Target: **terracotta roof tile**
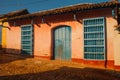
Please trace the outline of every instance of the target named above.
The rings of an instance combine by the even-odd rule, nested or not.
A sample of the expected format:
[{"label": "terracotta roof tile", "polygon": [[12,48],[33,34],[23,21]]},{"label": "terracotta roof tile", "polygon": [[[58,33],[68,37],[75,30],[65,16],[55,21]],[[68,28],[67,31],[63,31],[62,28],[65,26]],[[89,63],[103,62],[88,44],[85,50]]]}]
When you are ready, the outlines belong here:
[{"label": "terracotta roof tile", "polygon": [[15,11],[5,14],[0,15],[0,18],[8,18],[17,16],[24,15],[29,13],[27,9],[23,9],[21,10]]},{"label": "terracotta roof tile", "polygon": [[4,20],[5,21],[10,20],[21,19],[25,18],[29,18],[37,16],[41,16],[50,15],[62,13],[67,12],[78,11],[92,9],[99,8],[110,7],[118,5],[119,3],[115,1],[110,1],[112,2],[106,2],[94,4],[81,4],[69,6],[61,8],[54,9],[50,10],[43,11],[30,14],[26,14],[24,15],[14,17]]}]

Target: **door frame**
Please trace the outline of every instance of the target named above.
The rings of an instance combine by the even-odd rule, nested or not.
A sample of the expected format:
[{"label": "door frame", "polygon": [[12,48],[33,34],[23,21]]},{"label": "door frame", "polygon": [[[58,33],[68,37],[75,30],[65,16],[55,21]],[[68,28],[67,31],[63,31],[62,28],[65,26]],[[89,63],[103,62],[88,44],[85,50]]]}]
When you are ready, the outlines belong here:
[{"label": "door frame", "polygon": [[71,46],[71,59],[72,61],[72,27],[67,25],[58,25],[60,26],[53,27],[51,30],[51,36],[52,34],[51,39],[51,55],[50,59],[53,60],[55,60],[55,38],[54,33],[55,35],[55,30],[61,27],[65,27],[63,26],[70,27],[71,29],[71,44],[70,42]]}]

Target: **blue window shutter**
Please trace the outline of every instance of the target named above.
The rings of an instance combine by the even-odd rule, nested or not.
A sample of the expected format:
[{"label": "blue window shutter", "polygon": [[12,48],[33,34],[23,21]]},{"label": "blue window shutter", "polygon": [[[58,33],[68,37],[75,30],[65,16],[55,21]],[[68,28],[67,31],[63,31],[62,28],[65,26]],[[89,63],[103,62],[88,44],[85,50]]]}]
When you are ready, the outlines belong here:
[{"label": "blue window shutter", "polygon": [[98,18],[94,18],[84,19],[84,57],[85,59],[100,60],[104,60],[105,56],[105,31],[104,30],[105,26],[105,22],[104,17],[100,17]]}]

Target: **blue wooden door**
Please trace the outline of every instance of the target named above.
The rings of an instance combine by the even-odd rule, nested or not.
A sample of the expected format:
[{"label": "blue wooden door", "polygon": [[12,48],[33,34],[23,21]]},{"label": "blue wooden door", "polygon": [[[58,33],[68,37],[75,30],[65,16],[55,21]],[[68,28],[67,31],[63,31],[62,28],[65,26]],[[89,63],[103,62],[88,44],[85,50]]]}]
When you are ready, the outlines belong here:
[{"label": "blue wooden door", "polygon": [[70,60],[71,58],[71,28],[67,26],[62,26],[54,30],[54,57],[55,59],[66,60]]}]

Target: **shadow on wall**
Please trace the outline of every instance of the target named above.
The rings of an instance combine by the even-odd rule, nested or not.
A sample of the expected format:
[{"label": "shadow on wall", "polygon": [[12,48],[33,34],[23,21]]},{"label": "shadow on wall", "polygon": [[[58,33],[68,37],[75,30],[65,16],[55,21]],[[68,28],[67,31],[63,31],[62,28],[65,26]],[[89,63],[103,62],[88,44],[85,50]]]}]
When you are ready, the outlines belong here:
[{"label": "shadow on wall", "polygon": [[33,55],[26,54],[26,52],[24,50],[25,53],[21,53],[21,50],[17,49],[9,49],[11,48],[7,49],[9,48],[4,48],[3,50],[3,47],[0,51],[0,56],[1,54],[0,59],[0,64],[2,64],[14,61],[18,60],[22,60],[23,58],[23,60],[27,58],[33,58]]},{"label": "shadow on wall", "polygon": [[2,50],[2,45],[0,43],[0,50]]},{"label": "shadow on wall", "polygon": [[2,80],[119,80],[120,78],[120,72],[111,71],[99,69],[87,68],[79,68],[65,67],[66,66],[59,68],[60,69],[53,70],[42,72],[36,73],[22,74],[18,75],[2,76],[0,78]]},{"label": "shadow on wall", "polygon": [[[51,23],[57,23],[62,22],[66,22],[71,21],[69,22],[74,21],[75,21],[73,15],[74,17],[74,14],[72,13],[66,13],[62,14],[58,14],[54,15],[44,16],[44,18],[40,17],[34,17],[34,19],[24,19],[20,20],[22,19],[11,22],[9,22],[9,25],[12,27],[16,26],[17,27],[22,25],[33,24],[33,23],[40,27],[40,24],[46,24],[50,26],[51,26]],[[81,23],[81,18],[82,20],[81,16],[80,18],[76,20],[77,21]],[[66,15],[67,17],[68,18],[65,17]]]}]

